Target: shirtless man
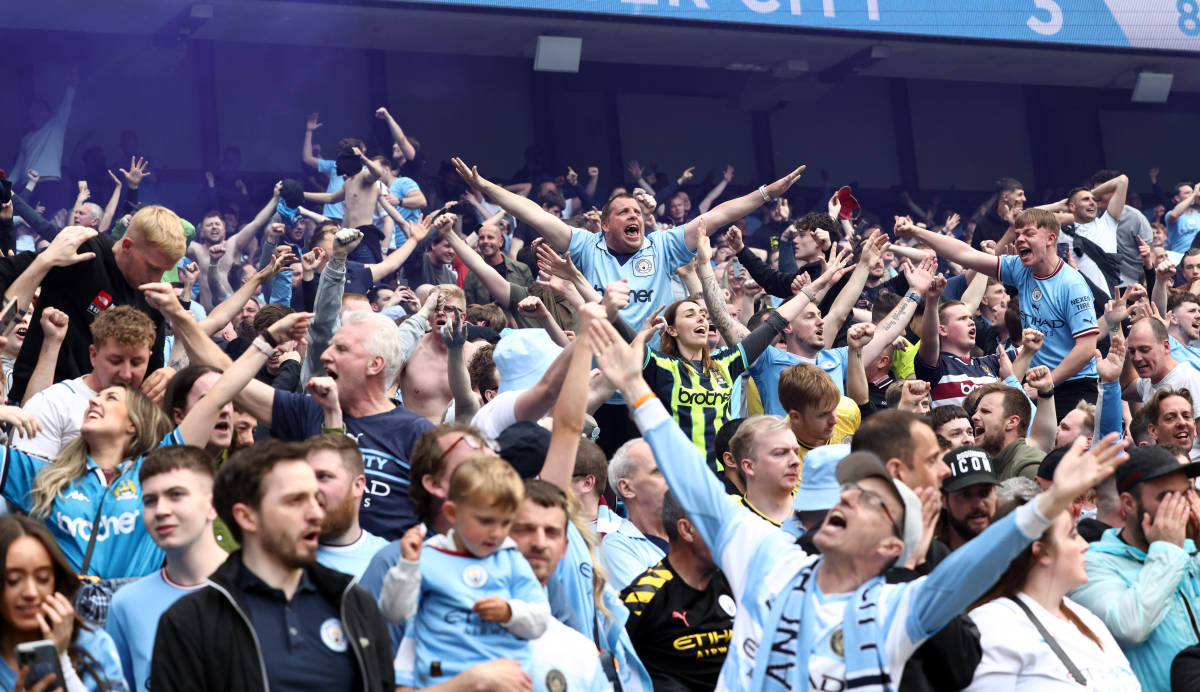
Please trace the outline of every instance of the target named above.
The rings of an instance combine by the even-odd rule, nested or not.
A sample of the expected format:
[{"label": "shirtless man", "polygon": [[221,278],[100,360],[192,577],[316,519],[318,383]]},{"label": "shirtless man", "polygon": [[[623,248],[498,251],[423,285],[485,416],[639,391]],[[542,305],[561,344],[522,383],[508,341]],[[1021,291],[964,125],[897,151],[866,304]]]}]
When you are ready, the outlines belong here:
[{"label": "shirtless man", "polygon": [[[441,328],[456,318],[459,322],[465,315],[466,303],[463,291],[454,284],[444,284],[437,287],[444,298],[443,306],[433,315],[431,330],[421,340],[413,353],[403,366],[400,375],[400,389],[405,407],[435,423],[440,423],[453,397],[448,374],[448,349],[440,335]],[[469,364],[477,348],[475,344],[469,341],[463,345],[463,362]]]},{"label": "shirtless man", "polygon": [[272,197],[256,216],[231,238],[226,239],[227,229],[224,222],[218,213],[210,212],[202,221],[200,230],[187,249],[186,256],[195,261],[200,270],[199,283],[200,287],[199,302],[209,311],[235,291],[228,281],[229,272],[235,263],[240,263],[245,255],[254,254],[257,234],[270,220],[276,209],[279,200],[281,184],[276,184]]},{"label": "shirtless man", "polygon": [[381,194],[381,186],[376,183],[384,176],[384,169],[380,164],[366,156],[361,141],[354,139],[345,139],[340,142],[337,160],[337,172],[345,181],[341,189],[333,193],[305,192],[305,199],[321,203],[330,204],[344,201],[345,213],[342,226],[348,228],[356,228],[364,233],[364,239],[349,259],[367,264],[382,262],[384,246],[389,239],[373,224],[374,212]]}]

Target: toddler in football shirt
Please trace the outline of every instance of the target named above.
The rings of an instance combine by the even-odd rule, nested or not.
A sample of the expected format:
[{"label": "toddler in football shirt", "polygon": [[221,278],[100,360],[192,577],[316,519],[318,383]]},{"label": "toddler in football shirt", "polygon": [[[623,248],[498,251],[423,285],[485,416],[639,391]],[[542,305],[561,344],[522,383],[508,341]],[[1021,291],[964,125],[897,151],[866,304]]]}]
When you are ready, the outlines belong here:
[{"label": "toddler in football shirt", "polygon": [[408,622],[404,645],[416,647],[411,680],[397,679],[396,684],[420,689],[445,680],[477,664],[500,658],[514,659],[527,667],[531,660],[529,641],[543,634],[552,615],[545,592],[507,532],[525,493],[522,479],[506,461],[494,456],[475,455],[462,461],[450,476],[446,502],[441,509],[452,528],[444,535],[434,536],[423,542],[424,526],[414,527],[402,537],[400,562],[388,570],[379,599],[380,608],[392,623]]}]

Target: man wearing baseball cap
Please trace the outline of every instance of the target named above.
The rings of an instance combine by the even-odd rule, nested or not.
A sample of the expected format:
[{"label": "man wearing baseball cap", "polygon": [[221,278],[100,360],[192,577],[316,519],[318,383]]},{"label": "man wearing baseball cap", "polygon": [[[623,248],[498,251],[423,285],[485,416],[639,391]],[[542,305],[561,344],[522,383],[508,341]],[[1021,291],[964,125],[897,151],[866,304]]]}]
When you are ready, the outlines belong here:
[{"label": "man wearing baseball cap", "polygon": [[975,600],[1023,549],[1047,530],[1073,497],[1107,477],[1122,460],[1125,444],[1111,435],[1084,453],[1081,444],[1061,463],[1052,489],[1003,518],[924,576],[905,583],[887,584],[882,572],[912,555],[921,534],[920,504],[893,480],[883,462],[873,454],[851,454],[837,466],[842,492],[813,538],[821,555],[805,554],[788,534],[729,500],[720,481],[709,471],[702,451],[693,446],[641,375],[643,335],[627,347],[609,322],[592,321],[588,336],[602,372],[621,392],[670,487],[728,579],[737,605],[733,631],[717,690],[779,692],[816,686],[821,689],[850,688],[895,689],[906,662],[920,645]]},{"label": "man wearing baseball cap", "polygon": [[1183,464],[1158,445],[1133,448],[1128,462],[1116,470],[1116,484],[1125,518],[1124,526],[1107,530],[1098,542],[1092,543],[1086,554],[1087,583],[1070,593],[1070,597],[1100,617],[1123,649],[1144,690],[1170,690],[1169,675],[1171,661],[1179,651],[1200,641],[1197,619],[1200,615],[1200,568],[1195,541],[1200,523],[1200,506],[1191,479],[1200,474],[1200,463]]},{"label": "man wearing baseball cap", "polygon": [[942,489],[944,498],[943,514],[946,529],[942,535],[951,551],[956,550],[978,535],[990,525],[997,506],[996,487],[999,482],[992,466],[991,459],[982,448],[974,446],[961,446],[950,451],[943,457],[952,474],[943,481]]}]

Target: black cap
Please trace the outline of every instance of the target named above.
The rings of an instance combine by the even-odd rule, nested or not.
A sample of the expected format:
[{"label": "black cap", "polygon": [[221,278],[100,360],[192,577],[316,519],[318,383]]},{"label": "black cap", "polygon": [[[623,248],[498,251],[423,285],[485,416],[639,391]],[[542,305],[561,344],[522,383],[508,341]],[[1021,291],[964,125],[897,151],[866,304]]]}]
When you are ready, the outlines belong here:
[{"label": "black cap", "polygon": [[990,458],[982,448],[977,446],[961,446],[948,452],[944,455],[943,460],[949,467],[952,475],[942,482],[942,490],[947,493],[957,491],[972,485],[983,484],[997,485],[999,482]]},{"label": "black cap", "polygon": [[1171,453],[1159,446],[1142,446],[1130,449],[1128,460],[1117,467],[1115,475],[1118,492],[1127,492],[1140,483],[1181,471],[1188,477],[1200,476],[1200,463],[1194,462],[1182,464]]},{"label": "black cap", "polygon": [[1044,457],[1037,470],[1036,476],[1044,480],[1053,481],[1055,471],[1059,463],[1069,449],[1069,447],[1061,447],[1051,451]]},{"label": "black cap", "polygon": [[496,440],[500,448],[499,453],[502,458],[509,462],[523,479],[537,478],[544,464],[548,451],[551,432],[534,422],[522,421],[505,428]]}]

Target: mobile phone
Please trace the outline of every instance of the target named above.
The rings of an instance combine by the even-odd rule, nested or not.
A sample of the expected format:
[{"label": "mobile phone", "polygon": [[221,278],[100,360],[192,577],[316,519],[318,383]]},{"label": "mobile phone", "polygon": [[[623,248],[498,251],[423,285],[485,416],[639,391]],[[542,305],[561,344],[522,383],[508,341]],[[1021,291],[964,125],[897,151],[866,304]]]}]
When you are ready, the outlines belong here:
[{"label": "mobile phone", "polygon": [[52,673],[56,675],[54,685],[63,685],[63,674],[55,644],[49,640],[38,640],[31,642],[23,643],[16,645],[16,652],[18,667],[29,666],[29,672],[26,679],[26,685],[30,687]]},{"label": "mobile phone", "polygon": [[11,298],[4,306],[0,313],[0,333],[6,332],[20,317],[20,312],[16,298]]}]

